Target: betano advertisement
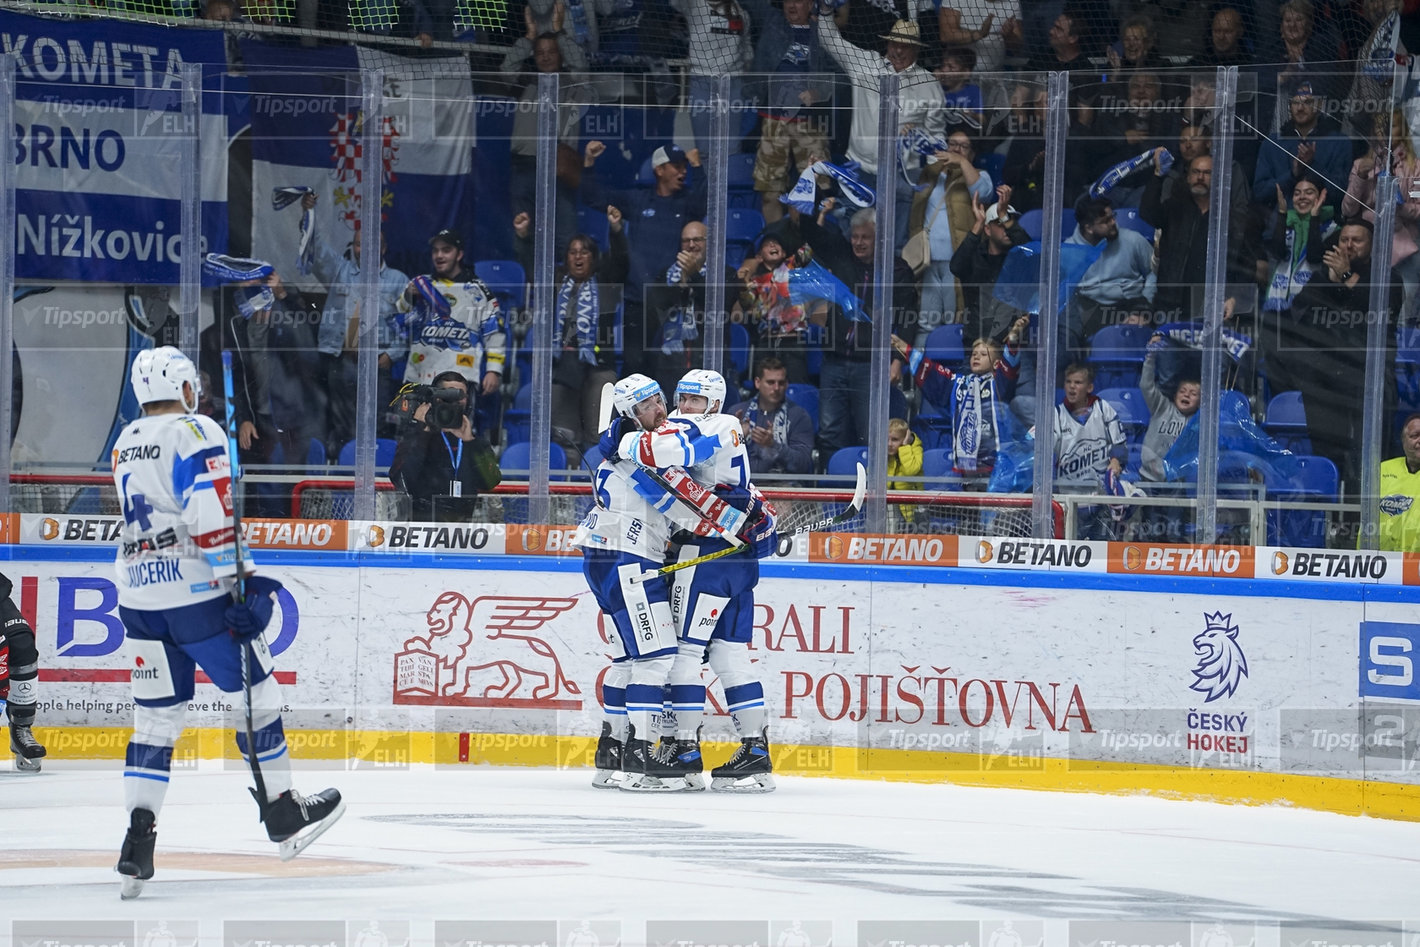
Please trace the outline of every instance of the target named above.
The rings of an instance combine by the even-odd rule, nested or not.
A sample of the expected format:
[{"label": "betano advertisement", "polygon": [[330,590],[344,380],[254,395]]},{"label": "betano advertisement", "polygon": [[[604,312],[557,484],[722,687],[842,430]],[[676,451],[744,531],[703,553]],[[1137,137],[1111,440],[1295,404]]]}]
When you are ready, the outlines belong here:
[{"label": "betano advertisement", "polygon": [[[1058,788],[1150,791],[1295,804],[1420,819],[1420,694],[1412,663],[1420,642],[1413,601],[1403,594],[1336,596],[1325,587],[1298,582],[1271,597],[1215,580],[1186,593],[1110,585],[1157,574],[1398,584],[1416,573],[1400,556],[1291,550],[1169,547],[999,539],[832,534],[785,546],[785,565],[768,564],[756,600],[754,658],[766,684],[776,762],[784,772]],[[268,637],[285,687],[294,748],[319,744],[338,759],[371,735],[406,762],[582,763],[600,722],[599,682],[611,655],[610,632],[577,570],[529,554],[566,555],[565,529],[309,521],[252,521],[246,533],[259,546],[360,552],[278,570],[287,587]],[[111,543],[107,519],[23,515],[4,522],[4,538],[32,544],[5,569],[42,642],[42,726],[108,734],[91,755],[118,757],[130,718],[128,666],[110,563],[57,561],[64,546]],[[188,721],[197,727],[232,728],[237,710],[209,684],[201,683]],[[1026,583],[1021,569],[1114,573],[1090,587]],[[525,557],[505,570],[486,560],[467,570],[426,553],[457,548]],[[707,667],[712,694],[706,740],[731,740],[732,724]],[[970,585],[954,585],[952,570],[863,568],[898,562],[972,569]]]}]

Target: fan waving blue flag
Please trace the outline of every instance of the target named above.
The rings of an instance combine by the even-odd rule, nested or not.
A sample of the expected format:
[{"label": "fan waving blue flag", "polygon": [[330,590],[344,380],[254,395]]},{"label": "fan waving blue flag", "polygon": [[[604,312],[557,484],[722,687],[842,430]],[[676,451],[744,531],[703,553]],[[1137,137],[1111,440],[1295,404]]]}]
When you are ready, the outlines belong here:
[{"label": "fan waving blue flag", "polygon": [[[1039,240],[1011,247],[994,289],[994,294],[997,299],[1023,312],[1032,313],[1040,311],[1039,296],[1041,246]],[[1089,268],[1102,254],[1106,242],[1102,241],[1096,246],[1062,244],[1060,248],[1060,278],[1057,311],[1063,309],[1075,287]]]},{"label": "fan waving blue flag", "polygon": [[817,300],[826,300],[838,306],[845,316],[854,321],[871,322],[871,318],[863,309],[862,302],[846,285],[823,266],[812,260],[805,265],[788,271],[787,284],[790,302],[801,305]]}]

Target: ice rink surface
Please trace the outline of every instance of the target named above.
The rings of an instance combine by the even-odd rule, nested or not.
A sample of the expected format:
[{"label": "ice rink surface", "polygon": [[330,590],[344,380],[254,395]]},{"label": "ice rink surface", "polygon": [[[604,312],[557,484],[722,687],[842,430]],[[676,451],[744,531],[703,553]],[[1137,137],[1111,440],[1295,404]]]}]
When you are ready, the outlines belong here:
[{"label": "ice rink surface", "polygon": [[155,877],[137,901],[120,902],[113,866],[126,822],[118,761],[85,765],[51,761],[39,777],[0,776],[0,944],[18,947],[366,947],[515,945],[712,944],[1006,947],[1249,947],[1420,947],[1420,825],[1273,807],[1237,807],[1162,799],[782,777],[776,793],[643,795],[591,789],[587,770],[422,766],[387,772],[296,769],[297,789],[341,788],[350,806],[343,820],[295,861],[281,864],[257,821],[245,774],[213,761],[175,775],[159,824]]}]

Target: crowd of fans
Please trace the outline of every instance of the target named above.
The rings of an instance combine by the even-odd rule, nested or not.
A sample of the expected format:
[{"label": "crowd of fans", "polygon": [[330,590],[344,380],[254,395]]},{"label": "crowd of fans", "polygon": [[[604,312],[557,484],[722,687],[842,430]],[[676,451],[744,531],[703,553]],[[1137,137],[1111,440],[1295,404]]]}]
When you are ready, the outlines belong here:
[{"label": "crowd of fans", "polygon": [[[564,75],[554,207],[535,206],[536,128],[513,128],[509,244],[530,273],[534,229],[553,228],[559,265],[554,291],[553,438],[573,465],[596,440],[596,392],[617,373],[646,372],[666,386],[700,363],[708,299],[721,289],[731,330],[727,370],[752,454],[767,472],[805,483],[840,450],[866,443],[873,334],[869,323],[880,283],[890,283],[892,404],[895,465],[926,448],[945,448],[966,488],[986,489],[1002,422],[980,425],[983,403],[1023,431],[1053,416],[1035,403],[1038,320],[998,283],[1022,279],[1006,265],[1013,247],[1058,234],[1082,265],[1061,314],[1055,419],[1057,443],[1076,439],[1095,410],[1100,332],[1137,326],[1137,364],[1108,388],[1141,389],[1137,436],[1117,444],[1113,420],[1100,421],[1110,442],[1091,459],[1059,457],[1058,475],[1088,493],[1108,474],[1164,480],[1163,455],[1197,405],[1198,366],[1159,372],[1153,355],[1183,339],[1203,314],[1212,192],[1227,172],[1228,239],[1224,254],[1227,327],[1240,339],[1222,383],[1241,390],[1259,421],[1273,395],[1301,391],[1310,450],[1335,464],[1341,485],[1357,485],[1361,387],[1372,284],[1380,282],[1392,303],[1391,346],[1420,309],[1420,120],[1406,50],[1417,46],[1402,0],[1179,3],[1141,0],[1074,2],[848,0],[832,7],[807,0],[690,0],[569,3],[539,0],[514,8],[415,1],[388,6],[381,32],[506,45],[501,71],[519,81],[545,71]],[[481,299],[466,376],[478,428],[497,444],[517,440],[518,391],[530,382],[514,355],[535,343],[518,314],[468,270],[462,238],[446,230],[431,239],[431,274]],[[637,181],[606,174],[598,161],[616,143],[579,135],[578,108],[630,94],[605,77],[685,57],[689,66],[677,141],[648,142],[647,168]],[[303,399],[322,408],[299,425],[287,453],[314,437],[332,459],[353,434],[350,293],[360,267],[355,248],[317,247],[326,296]],[[731,206],[764,224],[752,241],[730,240],[724,272],[706,272],[710,244],[732,235],[708,233],[705,158],[713,147],[752,157],[752,174],[732,183]],[[415,317],[381,325],[381,400],[408,379],[419,344],[418,299],[406,274],[381,268],[381,288]],[[1044,223],[1046,70],[1070,73],[1069,136],[1061,162],[1067,220]],[[929,143],[889,167],[878,167],[878,78],[897,74],[901,133]],[[1239,66],[1238,120],[1228,169],[1213,163],[1215,65]],[[1390,268],[1371,274],[1376,178],[1388,170],[1399,183]],[[728,141],[709,141],[709,78],[732,76]],[[894,205],[894,233],[878,235],[877,216],[819,162]],[[815,266],[849,294],[805,293],[796,279]],[[896,250],[892,273],[878,273],[879,236]],[[944,386],[936,399],[926,380],[954,375],[983,384]],[[348,27],[370,28],[369,9],[352,4]],[[1387,412],[1401,399],[1388,366]],[[393,418],[381,417],[382,436],[401,436]],[[635,43],[620,35],[633,7]],[[227,0],[209,0],[210,8],[240,16]]]}]

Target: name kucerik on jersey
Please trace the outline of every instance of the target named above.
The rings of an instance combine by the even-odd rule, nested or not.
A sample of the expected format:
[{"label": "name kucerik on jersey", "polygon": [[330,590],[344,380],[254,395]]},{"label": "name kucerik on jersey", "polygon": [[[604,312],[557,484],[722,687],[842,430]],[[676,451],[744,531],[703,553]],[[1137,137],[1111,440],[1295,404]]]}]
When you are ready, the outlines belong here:
[{"label": "name kucerik on jersey", "polygon": [[135,588],[153,584],[184,580],[181,571],[181,561],[174,559],[156,559],[137,563],[126,567],[127,583],[130,588]]}]

